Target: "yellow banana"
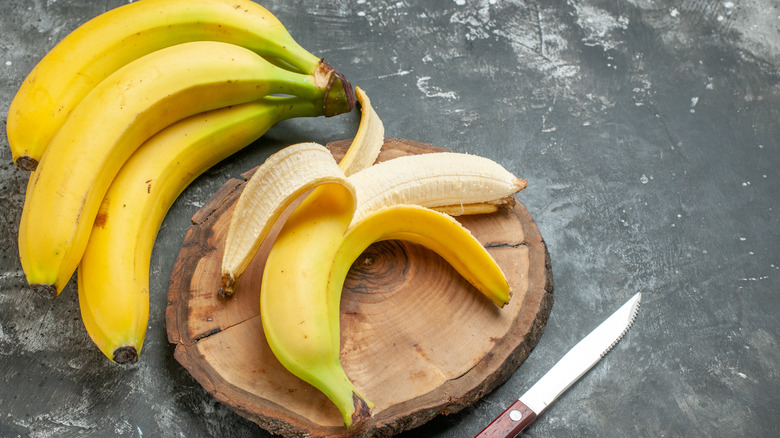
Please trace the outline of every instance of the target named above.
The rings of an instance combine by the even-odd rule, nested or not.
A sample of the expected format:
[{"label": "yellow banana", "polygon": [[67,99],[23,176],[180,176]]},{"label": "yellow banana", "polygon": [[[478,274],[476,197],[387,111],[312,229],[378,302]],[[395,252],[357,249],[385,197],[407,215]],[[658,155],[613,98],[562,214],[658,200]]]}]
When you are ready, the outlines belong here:
[{"label": "yellow banana", "polygon": [[338,305],[344,281],[351,266],[361,253],[372,243],[383,240],[406,240],[423,245],[434,251],[443,258],[477,289],[494,302],[497,306],[502,307],[509,301],[511,295],[508,283],[501,269],[487,251],[469,231],[449,215],[421,206],[399,204],[373,211],[361,220],[352,224],[345,235],[332,265],[328,288],[328,295],[332,301],[329,310],[332,319],[338,325]]},{"label": "yellow banana", "polygon": [[302,99],[293,97],[268,97],[257,101],[201,113],[180,121],[168,127],[145,142],[124,165],[112,183],[103,200],[78,270],[78,291],[82,320],[92,340],[108,358],[118,363],[135,363],[140,353],[147,327],[149,308],[149,264],[156,235],[169,208],[181,192],[199,175],[217,163],[259,138],[272,126],[282,120],[294,117],[308,117],[322,115],[322,108]]},{"label": "yellow banana", "polygon": [[[317,85],[314,76],[295,73],[274,66],[255,53],[235,45],[218,42],[191,42],[165,48],[139,58],[116,71],[92,90],[73,111],[51,142],[29,182],[19,230],[19,247],[21,262],[30,285],[56,296],[71,277],[82,256],[91,228],[104,195],[114,176],[129,157],[143,142],[163,128],[183,118],[209,110],[256,100],[271,94],[286,94],[295,95],[321,105],[332,88],[327,84],[323,87]],[[343,112],[352,107],[343,101],[338,109]]]},{"label": "yellow banana", "polygon": [[57,44],[34,68],[23,82],[10,106],[7,121],[7,134],[14,161],[22,169],[33,170],[56,132],[74,108],[95,86],[112,73],[135,59],[163,48],[186,42],[204,40],[227,42],[245,47],[272,60],[275,64],[305,74],[316,75],[326,83],[331,77],[332,68],[296,43],[280,21],[266,9],[249,0],[144,0],[121,6],[96,17],[79,27]]},{"label": "yellow banana", "polygon": [[264,332],[271,350],[286,369],[323,392],[338,408],[347,427],[368,417],[373,407],[347,377],[339,361],[339,348],[333,344],[334,330],[338,330],[329,311],[329,298],[325,292],[332,261],[354,213],[354,191],[344,180],[343,184],[323,184],[314,189],[294,211],[284,224],[271,249],[264,269],[260,297],[260,309]]}]

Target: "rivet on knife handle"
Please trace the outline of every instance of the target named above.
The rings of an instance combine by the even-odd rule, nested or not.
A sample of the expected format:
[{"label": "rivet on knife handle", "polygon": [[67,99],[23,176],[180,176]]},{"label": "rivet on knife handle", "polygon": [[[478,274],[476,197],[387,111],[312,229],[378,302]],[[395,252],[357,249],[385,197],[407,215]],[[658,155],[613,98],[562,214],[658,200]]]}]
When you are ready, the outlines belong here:
[{"label": "rivet on knife handle", "polygon": [[516,436],[536,419],[537,415],[527,406],[518,399],[474,438],[511,438]]}]

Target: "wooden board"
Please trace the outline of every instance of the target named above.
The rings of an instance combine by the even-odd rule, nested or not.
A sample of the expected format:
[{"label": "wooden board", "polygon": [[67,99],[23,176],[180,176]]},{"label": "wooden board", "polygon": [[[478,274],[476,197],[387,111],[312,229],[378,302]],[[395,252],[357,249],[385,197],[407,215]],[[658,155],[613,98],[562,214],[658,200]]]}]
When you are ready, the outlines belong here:
[{"label": "wooden board", "polygon": [[[317,390],[289,373],[274,357],[265,340],[259,315],[259,295],[261,275],[268,249],[265,245],[240,279],[234,296],[226,299],[217,295],[223,244],[233,209],[246,180],[230,179],[193,217],[171,277],[166,318],[169,341],[176,344],[175,357],[213,397],[272,433],[288,436],[388,436],[419,426],[439,414],[452,414],[471,404],[508,379],[527,356],[540,337],[552,306],[553,281],[547,248],[531,216],[520,202],[496,213],[458,218],[488,249],[507,275],[514,296],[502,310],[481,295],[438,255],[418,245],[396,241],[375,243],[355,262],[345,284],[341,305],[342,363],[353,382],[376,406],[373,417],[358,428],[344,429],[339,411]],[[378,162],[403,155],[440,151],[445,149],[407,140],[386,139]],[[349,140],[327,145],[338,160],[345,153]],[[254,169],[242,175],[248,179]]]}]

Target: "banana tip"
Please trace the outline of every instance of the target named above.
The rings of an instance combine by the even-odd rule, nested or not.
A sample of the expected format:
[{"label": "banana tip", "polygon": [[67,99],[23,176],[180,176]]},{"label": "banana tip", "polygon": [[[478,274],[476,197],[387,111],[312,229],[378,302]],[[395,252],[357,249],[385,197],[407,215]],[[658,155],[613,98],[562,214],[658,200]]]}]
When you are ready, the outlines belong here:
[{"label": "banana tip", "polygon": [[354,411],[351,417],[351,423],[350,427],[358,424],[370,418],[371,416],[371,405],[363,398],[354,392],[353,393],[353,401]]},{"label": "banana tip", "polygon": [[114,350],[113,357],[114,362],[118,364],[135,364],[138,360],[138,354],[137,349],[133,346],[123,346]]},{"label": "banana tip", "polygon": [[31,287],[33,291],[39,294],[53,299],[58,296],[57,288],[53,285],[45,284],[32,284]]},{"label": "banana tip", "polygon": [[38,165],[38,161],[31,157],[25,155],[18,157],[15,161],[16,166],[25,171],[34,171]]},{"label": "banana tip", "polygon": [[233,295],[236,281],[235,277],[231,273],[227,273],[222,275],[222,286],[218,288],[218,292],[221,297],[226,298]]},{"label": "banana tip", "polygon": [[527,182],[525,179],[517,178],[515,184],[518,190],[516,191],[520,191],[526,188],[527,188]]}]

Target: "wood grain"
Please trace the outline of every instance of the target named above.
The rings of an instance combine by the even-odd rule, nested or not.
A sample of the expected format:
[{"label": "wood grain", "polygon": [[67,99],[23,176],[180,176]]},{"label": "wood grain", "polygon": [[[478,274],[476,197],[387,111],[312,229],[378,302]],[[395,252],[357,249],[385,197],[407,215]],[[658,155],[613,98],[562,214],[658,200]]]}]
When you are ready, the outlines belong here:
[{"label": "wood grain", "polygon": [[[193,217],[171,277],[166,318],[169,341],[176,344],[175,357],[213,397],[272,433],[289,436],[388,436],[419,426],[439,414],[452,414],[470,405],[505,381],[519,366],[539,339],[552,306],[553,283],[549,257],[545,244],[529,213],[520,202],[496,213],[458,218],[486,247],[506,273],[513,291],[511,302],[500,310],[457,274],[440,256],[419,245],[392,240],[371,245],[354,264],[346,281],[341,304],[341,360],[352,381],[376,406],[372,419],[347,431],[336,408],[317,390],[286,371],[273,356],[265,340],[259,315],[260,281],[268,246],[262,248],[238,283],[234,297],[223,298],[218,295],[222,249],[231,214],[246,179],[231,179]],[[404,155],[440,151],[445,149],[407,140],[386,139],[378,162]],[[345,140],[327,145],[337,159],[343,155],[350,142]]]}]

